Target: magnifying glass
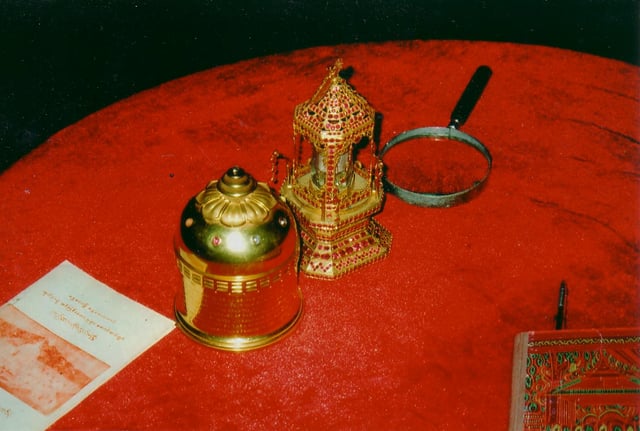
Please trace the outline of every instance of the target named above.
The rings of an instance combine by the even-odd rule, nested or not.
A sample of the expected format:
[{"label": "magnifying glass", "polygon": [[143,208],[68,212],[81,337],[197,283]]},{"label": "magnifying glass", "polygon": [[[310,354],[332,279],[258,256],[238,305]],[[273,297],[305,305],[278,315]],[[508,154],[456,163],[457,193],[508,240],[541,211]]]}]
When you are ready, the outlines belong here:
[{"label": "magnifying glass", "polygon": [[[385,144],[378,155],[381,159],[386,156],[385,166],[387,170],[382,180],[386,191],[411,204],[424,207],[448,207],[466,202],[479,193],[488,179],[492,166],[492,157],[487,147],[474,137],[459,130],[467,120],[482,94],[492,74],[491,68],[483,65],[476,70],[451,114],[449,125],[445,127],[426,127],[409,130],[397,135]],[[401,149],[398,144],[404,144]]]}]

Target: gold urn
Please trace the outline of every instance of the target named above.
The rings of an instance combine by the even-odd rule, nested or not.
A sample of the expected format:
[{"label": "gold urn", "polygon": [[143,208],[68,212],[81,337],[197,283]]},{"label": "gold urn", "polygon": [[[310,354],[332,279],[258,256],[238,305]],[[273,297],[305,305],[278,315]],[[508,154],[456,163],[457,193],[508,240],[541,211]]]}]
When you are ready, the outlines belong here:
[{"label": "gold urn", "polygon": [[302,314],[302,296],[298,285],[297,272],[299,253],[299,241],[295,220],[288,206],[264,183],[258,182],[241,168],[233,166],[218,180],[211,181],[206,187],[188,202],[182,213],[179,230],[175,238],[175,250],[178,268],[182,276],[183,288],[175,298],[175,315],[178,327],[194,340],[209,346],[225,350],[242,351],[261,347],[277,341],[294,327]]}]

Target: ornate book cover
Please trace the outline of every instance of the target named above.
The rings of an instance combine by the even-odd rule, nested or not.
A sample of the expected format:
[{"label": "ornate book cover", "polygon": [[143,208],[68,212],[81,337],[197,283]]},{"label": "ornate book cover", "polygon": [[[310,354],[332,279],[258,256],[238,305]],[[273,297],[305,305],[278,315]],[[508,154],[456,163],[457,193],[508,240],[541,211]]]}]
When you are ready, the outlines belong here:
[{"label": "ornate book cover", "polygon": [[96,389],[174,328],[173,321],[113,290],[70,263],[66,260],[0,308],[0,430],[34,430],[45,429],[70,410]]},{"label": "ornate book cover", "polygon": [[640,429],[640,328],[535,331],[518,334],[515,340],[514,353],[510,431],[636,431]]}]

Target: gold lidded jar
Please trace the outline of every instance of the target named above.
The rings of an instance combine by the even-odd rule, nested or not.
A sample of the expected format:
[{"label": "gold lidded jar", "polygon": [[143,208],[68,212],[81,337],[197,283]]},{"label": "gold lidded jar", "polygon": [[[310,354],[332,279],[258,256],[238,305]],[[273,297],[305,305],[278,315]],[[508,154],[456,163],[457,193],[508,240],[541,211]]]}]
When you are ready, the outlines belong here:
[{"label": "gold lidded jar", "polygon": [[232,167],[218,180],[211,181],[206,187],[188,202],[181,215],[180,225],[174,244],[178,268],[182,276],[183,288],[175,297],[175,315],[178,327],[190,337],[203,344],[224,350],[245,351],[273,343],[290,331],[298,321],[302,312],[302,296],[298,285],[297,270],[299,254],[299,239],[293,214],[284,201],[273,193],[267,184],[258,182],[240,167]]}]

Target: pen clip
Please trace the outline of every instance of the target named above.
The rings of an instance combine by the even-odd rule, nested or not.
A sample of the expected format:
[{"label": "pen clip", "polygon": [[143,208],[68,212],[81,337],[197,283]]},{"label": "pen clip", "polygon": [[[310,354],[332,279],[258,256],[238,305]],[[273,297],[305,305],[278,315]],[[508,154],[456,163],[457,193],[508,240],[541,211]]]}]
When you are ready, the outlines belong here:
[{"label": "pen clip", "polygon": [[555,317],[555,329],[557,330],[564,329],[566,325],[566,300],[568,292],[567,286],[565,281],[563,280],[560,285],[557,309],[557,313]]}]

